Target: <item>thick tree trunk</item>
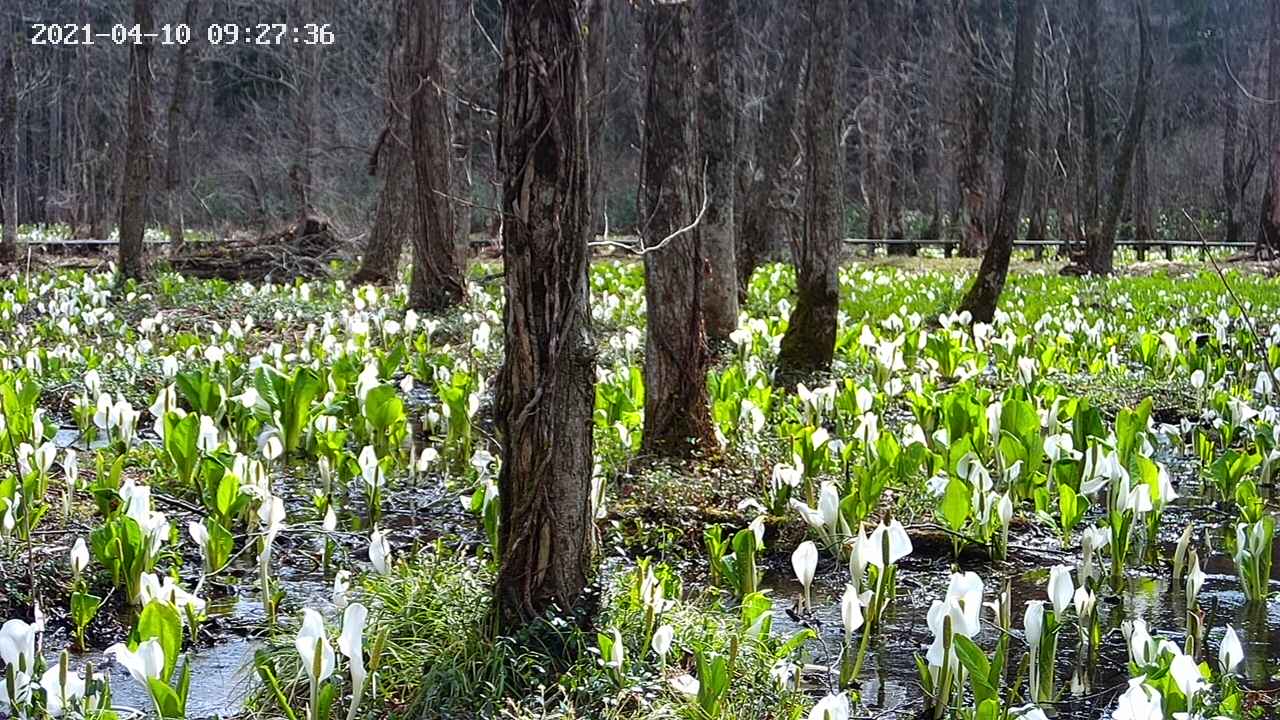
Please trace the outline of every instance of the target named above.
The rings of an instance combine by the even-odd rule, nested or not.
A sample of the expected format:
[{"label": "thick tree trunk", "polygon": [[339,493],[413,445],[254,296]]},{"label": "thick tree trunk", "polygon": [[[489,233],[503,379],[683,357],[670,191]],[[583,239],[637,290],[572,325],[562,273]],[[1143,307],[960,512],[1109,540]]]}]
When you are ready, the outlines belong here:
[{"label": "thick tree trunk", "polygon": [[379,192],[374,220],[369,232],[369,237],[359,269],[352,275],[351,282],[358,284],[392,284],[398,279],[398,269],[405,238],[419,236],[416,204],[414,168],[407,148],[398,140],[388,138],[380,152],[384,160],[380,163],[385,167],[383,184]]},{"label": "thick tree trunk", "polygon": [[[291,105],[294,141],[288,172],[289,187],[295,220],[300,225],[313,214],[312,197],[312,159],[315,141],[316,100],[319,66],[318,47],[296,43],[293,46],[293,95]],[[288,16],[296,25],[306,22],[314,8],[311,0],[290,0]]]},{"label": "thick tree trunk", "polygon": [[812,55],[805,81],[805,146],[806,162],[804,232],[796,247],[797,302],[781,344],[778,361],[780,374],[785,378],[829,368],[833,359],[839,299],[837,274],[840,254],[840,225],[843,214],[843,202],[839,121],[841,116],[837,83],[844,75],[844,58],[841,46],[846,24],[846,12],[843,5],[822,0],[808,0]]},{"label": "thick tree trunk", "polygon": [[[387,64],[387,98],[384,111],[385,127],[377,141],[369,161],[369,175],[383,174],[383,183],[379,191],[375,215],[360,266],[350,279],[353,283],[388,284],[396,281],[405,239],[420,237],[416,190],[417,186],[410,142],[407,132],[410,97],[415,87],[412,83],[413,71],[408,47],[409,39],[402,30],[394,37]],[[403,29],[407,20],[402,14],[397,21]]]},{"label": "thick tree trunk", "polygon": [[18,165],[17,161],[18,139],[17,119],[18,115],[17,68],[15,57],[17,50],[17,42],[9,42],[3,50],[3,56],[0,60],[0,153],[3,157],[3,163],[0,167],[0,197],[3,207],[4,224],[3,233],[0,237],[0,263],[10,262],[16,257],[18,222],[18,202],[17,191]]},{"label": "thick tree trunk", "polygon": [[698,3],[699,71],[699,133],[707,195],[707,211],[700,226],[702,245],[708,266],[703,298],[703,310],[708,341],[715,347],[728,342],[729,336],[737,327],[739,311],[735,246],[735,182],[736,154],[734,105],[731,97],[736,43],[736,0],[703,1]]},{"label": "thick tree trunk", "polygon": [[[1273,256],[1280,253],[1280,105],[1272,105],[1269,109],[1269,127],[1270,157],[1268,163],[1268,179],[1264,196],[1256,245],[1258,254],[1266,253]],[[1280,98],[1280,3],[1272,3],[1270,12],[1268,85],[1268,98]]]},{"label": "thick tree trunk", "polygon": [[766,105],[757,153],[758,177],[753,183],[739,225],[737,252],[739,299],[744,300],[752,276],[757,268],[769,259],[782,229],[779,218],[782,202],[782,191],[788,170],[796,156],[796,147],[793,139],[796,122],[798,91],[809,43],[808,26],[799,13],[787,12],[788,28],[783,60],[780,65]]},{"label": "thick tree trunk", "polygon": [[409,61],[413,70],[411,81],[414,88],[409,104],[409,121],[416,185],[416,201],[419,228],[413,237],[413,269],[408,301],[411,308],[431,312],[439,312],[461,303],[465,296],[465,285],[448,194],[451,188],[451,150],[448,132],[447,102],[441,86],[445,81],[442,63],[444,40],[445,0],[408,0],[412,8],[409,13]]},{"label": "thick tree trunk", "polygon": [[662,455],[685,455],[696,447],[713,443],[706,380],[708,356],[703,317],[705,265],[699,229],[680,232],[695,222],[702,195],[694,121],[694,56],[691,32],[693,10],[690,1],[645,0],[643,30],[647,70],[647,89],[644,106],[644,150],[640,216],[645,219],[641,234],[647,248],[645,260],[647,323],[644,368],[645,397],[643,443],[644,452]]},{"label": "thick tree trunk", "polygon": [[500,166],[503,182],[506,356],[499,377],[495,413],[504,456],[499,477],[501,557],[495,596],[502,632],[525,625],[555,606],[566,611],[578,605],[595,557],[592,494],[595,351],[591,334],[588,282],[590,222],[587,97],[584,43],[573,0],[529,0],[506,3],[500,120]]},{"label": "thick tree trunk", "polygon": [[960,186],[964,218],[963,233],[960,248],[962,256],[973,257],[982,254],[989,243],[988,214],[988,199],[990,180],[988,160],[992,129],[992,101],[995,90],[986,78],[985,55],[988,51],[983,37],[994,13],[988,6],[988,0],[982,0],[974,10],[967,11],[961,18],[960,30],[965,40],[968,65],[967,89],[965,95],[965,145],[960,167]]},{"label": "thick tree trunk", "polygon": [[[193,43],[185,43],[178,46],[174,74],[174,83],[167,114],[167,132],[165,178],[165,191],[168,226],[168,238],[172,249],[180,247],[185,239],[182,195],[184,182],[185,160],[182,139],[187,130],[185,111],[190,86]],[[196,28],[199,9],[199,0],[185,0],[182,22],[192,28]]]},{"label": "thick tree trunk", "polygon": [[472,144],[472,110],[469,104],[469,93],[464,93],[465,81],[469,76],[472,47],[471,21],[471,0],[450,0],[446,43],[448,52],[449,122],[450,143],[453,149],[452,157],[450,199],[458,247],[469,247],[472,212],[472,185],[471,166]]},{"label": "thick tree trunk", "polygon": [[1028,126],[1032,110],[1032,97],[1040,16],[1038,0],[1019,0],[1017,26],[1015,38],[1014,77],[1004,163],[1004,180],[995,232],[985,253],[977,276],[960,307],[970,312],[975,322],[992,323],[997,303],[1006,281],[1013,244],[1017,236],[1021,218],[1021,207],[1029,161],[1029,137]]},{"label": "thick tree trunk", "polygon": [[1102,18],[1100,0],[1080,0],[1081,24],[1084,31],[1084,45],[1081,51],[1080,86],[1083,126],[1084,155],[1082,165],[1081,211],[1085,243],[1094,243],[1094,236],[1100,232],[1101,218],[1101,138],[1097,94],[1099,85],[1100,59],[1099,35]]},{"label": "thick tree trunk", "polygon": [[145,36],[154,32],[150,0],[133,0],[133,22],[139,26],[142,36],[139,41],[131,45],[129,69],[129,93],[127,111],[127,130],[124,173],[122,182],[119,227],[119,272],[122,279],[142,279],[146,274],[144,239],[147,215],[147,199],[151,173],[151,149],[148,136],[152,121],[150,60],[152,51],[152,41]]},{"label": "thick tree trunk", "polygon": [[606,164],[604,155],[605,139],[608,126],[609,52],[612,0],[585,0],[589,3],[586,15],[587,34],[586,45],[588,88],[588,119],[592,157],[590,185],[590,195],[592,203],[592,233],[603,233],[607,225],[608,179],[604,171]]},{"label": "thick tree trunk", "polygon": [[1113,172],[1113,179],[1107,206],[1100,232],[1088,238],[1087,259],[1089,273],[1107,276],[1113,272],[1115,240],[1138,145],[1144,128],[1149,88],[1153,62],[1150,49],[1148,12],[1145,0],[1133,0],[1140,33],[1139,68],[1133,98],[1126,126],[1120,140]]}]

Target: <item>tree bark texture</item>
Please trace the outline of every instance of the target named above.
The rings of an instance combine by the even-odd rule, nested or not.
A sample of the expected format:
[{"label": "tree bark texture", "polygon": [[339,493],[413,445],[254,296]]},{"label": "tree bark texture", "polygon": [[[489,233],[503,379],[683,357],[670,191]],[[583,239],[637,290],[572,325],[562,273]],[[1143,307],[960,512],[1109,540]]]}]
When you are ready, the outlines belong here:
[{"label": "tree bark texture", "polygon": [[1032,109],[1037,43],[1040,19],[1039,0],[1019,0],[1015,42],[1013,92],[1010,104],[1010,114],[1004,161],[1004,179],[995,231],[985,253],[977,276],[961,305],[961,309],[969,311],[975,322],[990,323],[1006,281],[1012,249],[1020,226],[1022,201],[1029,164],[1029,125]]},{"label": "tree bark texture", "polygon": [[16,60],[17,42],[7,43],[0,61],[0,147],[4,162],[0,167],[0,198],[3,202],[4,228],[0,240],[0,263],[9,262],[16,258],[18,222],[18,196],[17,192],[18,170],[17,154],[18,146],[17,118],[18,114],[17,67]]},{"label": "tree bark texture", "polygon": [[398,269],[405,238],[420,236],[416,200],[416,180],[409,152],[400,139],[387,137],[381,150],[384,179],[378,197],[374,220],[369,232],[369,237],[359,269],[352,276],[352,283],[390,284],[398,280]]},{"label": "tree bark texture", "polygon": [[[1259,253],[1266,252],[1273,256],[1280,253],[1280,105],[1272,105],[1269,109],[1269,128],[1270,156],[1268,164],[1268,179],[1264,195],[1257,242]],[[1280,91],[1280,4],[1273,3],[1270,12],[1268,75],[1268,98],[1275,99]]]},{"label": "tree bark texture", "polygon": [[590,192],[592,203],[592,232],[604,232],[607,222],[608,179],[604,171],[606,164],[603,151],[608,125],[608,107],[610,70],[608,61],[613,0],[587,0],[586,20],[587,32],[586,47],[588,82],[588,118],[592,159],[591,167]]},{"label": "tree bark texture", "polygon": [[119,272],[122,278],[140,279],[146,276],[144,238],[147,216],[147,199],[151,173],[151,149],[148,134],[152,123],[151,73],[150,60],[152,52],[152,41],[145,36],[154,31],[150,0],[133,0],[133,22],[139,26],[142,36],[139,41],[131,45],[129,69],[129,88],[124,175],[122,180],[119,225]]},{"label": "tree bark texture", "polygon": [[[398,32],[388,53],[387,70],[387,99],[385,105],[385,126],[376,143],[369,162],[370,175],[383,175],[383,183],[379,191],[375,215],[360,266],[351,278],[353,283],[387,284],[396,281],[405,238],[416,238],[420,236],[416,189],[417,183],[408,132],[408,117],[411,94],[415,88],[406,32]],[[406,20],[401,15],[402,28]]]},{"label": "tree bark texture", "polygon": [[1084,41],[1081,51],[1080,86],[1083,127],[1084,154],[1081,171],[1080,209],[1086,242],[1092,242],[1092,238],[1100,231],[1101,183],[1101,132],[1099,120],[1098,100],[1100,51],[1099,38],[1102,17],[1100,0],[1080,0],[1080,10]]},{"label": "tree bark texture", "polygon": [[644,373],[645,396],[643,446],[645,453],[673,456],[685,455],[696,447],[713,443],[706,378],[709,359],[703,317],[705,263],[699,230],[679,232],[694,223],[703,195],[695,136],[692,19],[692,3],[644,0],[643,25],[647,85],[643,116],[644,142],[641,195],[642,237],[648,250],[644,256],[647,316]]},{"label": "tree bark texture", "polygon": [[413,269],[409,292],[409,307],[430,312],[440,312],[461,303],[466,296],[461,260],[456,246],[453,214],[447,197],[451,190],[451,151],[442,59],[447,0],[408,0],[410,6],[408,22],[409,61],[412,68],[411,83],[414,88],[409,101],[409,121],[416,189],[416,203],[419,227],[413,238]]},{"label": "tree bark texture", "polygon": [[739,311],[735,246],[735,186],[736,154],[734,101],[732,97],[737,13],[736,0],[703,1],[698,3],[699,75],[699,95],[698,112],[700,144],[708,198],[707,211],[699,228],[708,269],[703,298],[703,311],[708,341],[714,346],[729,342],[729,336],[737,327]]},{"label": "tree bark texture", "polygon": [[449,140],[452,148],[452,157],[450,198],[458,247],[469,247],[472,215],[472,184],[471,167],[472,145],[472,111],[467,94],[464,90],[469,73],[472,44],[471,0],[449,0],[447,33],[448,73]]},{"label": "tree bark texture", "polygon": [[505,4],[505,30],[501,84],[499,160],[503,181],[506,357],[499,376],[496,416],[504,454],[499,478],[501,559],[495,595],[501,628],[521,627],[554,606],[572,609],[585,587],[594,561],[594,513],[591,500],[595,353],[591,332],[588,282],[590,222],[587,93],[584,40],[573,0],[530,0]]},{"label": "tree bark texture", "polygon": [[[192,70],[192,55],[194,43],[179,44],[175,63],[173,88],[167,113],[167,130],[165,177],[165,192],[169,242],[173,248],[180,247],[185,240],[185,227],[182,198],[186,160],[184,156],[183,137],[188,131],[186,113]],[[199,0],[186,0],[183,11],[183,23],[192,28],[196,28],[199,11]]]},{"label": "tree bark texture", "polygon": [[1113,272],[1115,242],[1120,218],[1133,169],[1137,149],[1144,128],[1152,66],[1148,9],[1145,0],[1133,0],[1138,22],[1140,39],[1139,66],[1132,102],[1125,128],[1119,142],[1108,201],[1100,232],[1088,237],[1087,258],[1088,270],[1095,275],[1108,275]]},{"label": "tree bark texture", "polygon": [[846,11],[842,3],[808,0],[812,54],[805,80],[805,152],[806,156],[804,232],[795,248],[797,301],[781,344],[778,361],[780,375],[787,377],[829,368],[833,359],[839,299],[838,270],[843,201],[839,120],[841,116],[837,81],[844,76],[844,58],[841,48],[846,22]]},{"label": "tree bark texture", "polygon": [[984,32],[991,24],[993,12],[988,6],[989,0],[982,0],[971,10],[961,10],[961,28],[967,49],[968,75],[965,97],[965,144],[960,169],[960,187],[964,216],[963,234],[960,249],[962,256],[973,257],[983,253],[989,242],[988,213],[988,200],[990,177],[988,164],[992,129],[992,111],[991,104],[994,87],[986,79]]},{"label": "tree bark texture", "polygon": [[783,60],[779,67],[766,104],[760,138],[757,144],[757,175],[744,205],[737,235],[736,259],[738,267],[739,301],[744,300],[754,271],[771,257],[779,235],[787,223],[779,222],[784,213],[783,191],[789,169],[797,154],[797,147],[794,141],[799,91],[809,43],[809,26],[801,13],[788,12],[787,19],[788,28]]}]

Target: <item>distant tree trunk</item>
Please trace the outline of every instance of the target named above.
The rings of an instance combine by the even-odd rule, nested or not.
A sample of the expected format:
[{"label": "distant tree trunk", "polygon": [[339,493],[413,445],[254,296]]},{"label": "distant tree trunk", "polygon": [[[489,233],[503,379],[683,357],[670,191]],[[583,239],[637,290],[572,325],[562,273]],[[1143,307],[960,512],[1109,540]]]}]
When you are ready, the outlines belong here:
[{"label": "distant tree trunk", "polygon": [[374,220],[369,232],[369,238],[359,269],[352,275],[351,282],[357,284],[392,284],[398,279],[398,268],[405,238],[419,236],[416,200],[416,181],[409,151],[399,140],[388,138],[380,153],[386,160],[379,163],[385,167],[383,184],[379,192]]},{"label": "distant tree trunk", "polygon": [[1147,132],[1143,132],[1137,150],[1136,161],[1136,172],[1133,191],[1133,218],[1138,261],[1145,261],[1147,248],[1154,242],[1154,229],[1151,202],[1150,162],[1148,149],[1151,143]]},{"label": "distant tree trunk", "polygon": [[1140,34],[1139,67],[1132,103],[1126,125],[1120,140],[1113,172],[1113,181],[1103,222],[1099,233],[1088,238],[1087,259],[1089,273],[1106,276],[1113,272],[1115,240],[1138,145],[1144,128],[1152,66],[1149,36],[1150,32],[1146,0],[1134,0]]},{"label": "distant tree trunk", "polygon": [[640,217],[646,218],[641,232],[646,247],[655,248],[668,237],[666,246],[645,253],[646,337],[644,368],[645,397],[643,451],[660,455],[685,455],[695,447],[713,443],[706,380],[708,356],[703,317],[705,265],[699,229],[679,233],[695,221],[702,194],[694,121],[694,56],[691,32],[693,8],[689,1],[645,0],[643,30],[647,72],[647,89],[644,104],[644,149]]},{"label": "distant tree trunk", "polygon": [[119,228],[119,272],[122,279],[143,279],[146,274],[144,239],[147,215],[147,200],[151,170],[151,150],[148,136],[152,118],[150,57],[152,52],[151,40],[145,37],[154,30],[150,0],[133,0],[133,22],[140,27],[142,38],[131,45],[129,69],[129,91],[127,111],[127,127],[124,174],[122,183]]},{"label": "distant tree trunk", "polygon": [[16,257],[18,222],[18,202],[17,189],[18,167],[17,159],[18,139],[17,119],[18,115],[17,68],[15,57],[17,50],[17,42],[7,42],[3,51],[3,63],[0,67],[0,149],[4,162],[0,169],[0,187],[3,191],[3,204],[4,226],[3,233],[0,237],[0,263],[9,262]]},{"label": "distant tree trunk", "polygon": [[[174,83],[167,114],[167,132],[165,178],[165,192],[167,208],[168,236],[172,250],[181,247],[185,240],[185,227],[182,197],[184,181],[185,160],[182,139],[187,130],[185,111],[190,86],[193,42],[178,45],[174,74]],[[196,27],[199,10],[199,0],[185,0],[182,22],[192,28]]]},{"label": "distant tree trunk", "polygon": [[1081,53],[1080,86],[1083,118],[1084,154],[1082,172],[1082,220],[1085,243],[1092,243],[1100,230],[1101,218],[1101,181],[1100,177],[1101,139],[1097,95],[1099,84],[1099,37],[1102,18],[1100,0],[1080,0],[1080,8],[1082,16],[1080,21],[1084,31],[1084,46]]},{"label": "distant tree trunk", "polygon": [[[1220,74],[1221,96],[1223,119],[1222,183],[1224,202],[1226,241],[1230,243],[1239,242],[1242,236],[1244,217],[1242,204],[1243,198],[1237,172],[1239,148],[1240,113],[1237,89],[1226,76],[1225,67]],[[1221,51],[1228,52],[1225,43]]]},{"label": "distant tree trunk", "polygon": [[[1258,253],[1274,256],[1280,252],[1280,105],[1273,104],[1268,110],[1270,153],[1268,179],[1263,200],[1259,231],[1256,242]],[[1280,4],[1272,3],[1270,11],[1268,78],[1268,98],[1274,99],[1280,96]]]},{"label": "distant tree trunk", "polygon": [[992,323],[997,303],[1006,281],[1012,249],[1020,227],[1021,207],[1029,161],[1028,144],[1028,124],[1032,111],[1032,97],[1036,58],[1036,48],[1040,21],[1039,0],[1018,0],[1018,16],[1015,34],[1014,77],[1004,161],[1004,180],[995,232],[986,250],[977,277],[959,308],[970,312],[975,322]]},{"label": "distant tree trunk", "polygon": [[[374,219],[360,265],[350,280],[356,284],[388,284],[396,281],[405,238],[415,238],[420,236],[416,191],[417,187],[410,139],[406,137],[410,99],[414,89],[412,60],[409,55],[409,37],[402,31],[395,34],[387,63],[387,98],[384,111],[385,126],[374,147],[369,162],[369,175],[383,175],[383,183],[379,191]],[[407,27],[409,18],[401,14],[396,21],[401,28]],[[400,4],[397,12],[406,13],[406,5]]]},{"label": "distant tree trunk", "polygon": [[468,95],[464,94],[464,80],[469,76],[471,49],[471,0],[450,0],[446,43],[448,51],[449,127],[452,156],[450,198],[458,247],[465,248],[469,246],[472,212],[472,188],[471,165],[472,145],[471,122],[472,113]]},{"label": "distant tree trunk", "polygon": [[819,0],[808,0],[812,57],[805,80],[805,152],[807,161],[804,194],[805,209],[803,234],[796,246],[797,301],[781,344],[778,362],[780,374],[785,378],[829,368],[833,359],[839,299],[837,273],[839,264],[840,232],[843,202],[839,121],[841,116],[837,83],[844,75],[844,58],[842,50],[846,20],[846,10],[843,4]]},{"label": "distant tree trunk", "polygon": [[465,285],[460,258],[456,246],[453,216],[447,196],[451,188],[451,150],[448,129],[447,104],[442,88],[445,78],[441,61],[444,48],[445,0],[407,0],[411,6],[409,16],[408,55],[412,69],[411,82],[415,89],[409,102],[409,121],[416,185],[416,204],[418,215],[418,230],[413,237],[413,268],[408,301],[410,307],[431,312],[438,312],[461,303],[465,296]]},{"label": "distant tree trunk", "polygon": [[566,612],[578,605],[595,561],[592,495],[595,347],[591,336],[588,280],[590,223],[587,92],[584,42],[573,0],[528,0],[505,3],[505,34],[501,84],[499,165],[503,181],[506,356],[498,379],[495,415],[504,453],[499,478],[501,556],[495,596],[502,632],[527,625],[555,606]]},{"label": "distant tree trunk", "polygon": [[988,199],[990,180],[988,160],[992,129],[992,101],[994,89],[986,78],[985,59],[985,29],[990,25],[988,15],[994,14],[988,7],[989,0],[981,0],[973,10],[966,11],[961,20],[961,27],[967,50],[968,76],[965,94],[965,136],[964,151],[960,167],[960,187],[964,213],[964,223],[960,252],[968,258],[982,254],[989,242],[988,215]]},{"label": "distant tree trunk", "polygon": [[[294,220],[300,224],[314,213],[311,203],[311,156],[315,150],[316,99],[320,59],[318,47],[302,44],[292,44],[293,94],[291,105],[294,138],[289,161],[289,194],[293,203]],[[307,14],[315,11],[315,0],[289,0],[287,16],[294,24],[308,23]]]},{"label": "distant tree trunk", "polygon": [[753,273],[769,257],[781,229],[778,221],[782,190],[787,173],[797,153],[793,139],[796,122],[798,91],[805,63],[809,26],[797,12],[787,12],[787,35],[782,63],[778,67],[777,77],[771,85],[758,144],[758,178],[754,181],[744,206],[737,239],[736,257],[738,266],[739,300],[744,300]]},{"label": "distant tree trunk", "polygon": [[736,155],[734,107],[732,97],[737,13],[736,0],[703,1],[698,3],[699,73],[699,92],[698,112],[700,143],[708,197],[707,211],[700,226],[702,245],[709,268],[703,296],[703,310],[708,341],[714,345],[727,343],[730,335],[737,327],[739,311],[735,246],[735,183]]},{"label": "distant tree trunk", "polygon": [[604,153],[605,141],[608,124],[608,108],[610,28],[613,0],[585,0],[589,3],[586,15],[587,33],[586,47],[588,90],[588,119],[592,160],[591,164],[590,195],[592,202],[592,232],[604,232],[607,222],[608,180],[604,171],[606,164]]}]

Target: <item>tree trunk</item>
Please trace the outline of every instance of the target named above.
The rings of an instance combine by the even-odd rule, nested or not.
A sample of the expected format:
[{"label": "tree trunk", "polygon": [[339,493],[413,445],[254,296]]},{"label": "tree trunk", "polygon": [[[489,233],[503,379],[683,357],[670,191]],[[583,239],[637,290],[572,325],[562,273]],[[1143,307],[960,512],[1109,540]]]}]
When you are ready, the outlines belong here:
[{"label": "tree trunk", "polygon": [[[1272,256],[1280,253],[1280,105],[1273,104],[1268,110],[1270,153],[1268,179],[1263,200],[1259,231],[1256,243],[1259,254],[1266,253]],[[1280,97],[1280,4],[1272,3],[1270,12],[1268,76],[1268,98],[1273,99]]]},{"label": "tree trunk", "polygon": [[1086,243],[1094,243],[1094,237],[1100,232],[1101,216],[1101,131],[1099,124],[1097,95],[1099,84],[1099,37],[1102,18],[1100,0],[1081,0],[1081,22],[1085,36],[1082,52],[1081,87],[1084,149],[1081,210]]},{"label": "tree trunk", "polygon": [[604,151],[608,120],[610,28],[613,0],[586,0],[589,4],[586,15],[587,34],[586,47],[588,87],[588,119],[592,160],[591,164],[590,193],[592,204],[592,233],[604,232],[607,227],[608,180],[604,171],[606,165]]},{"label": "tree trunk", "polygon": [[151,67],[152,41],[146,36],[154,31],[150,0],[133,0],[133,22],[139,26],[142,37],[130,47],[128,112],[124,174],[122,182],[119,227],[119,272],[122,279],[142,279],[146,274],[144,239],[147,215],[147,200],[151,171],[151,149],[149,141],[149,130],[151,126]]},{"label": "tree trunk", "polygon": [[566,611],[577,606],[590,574],[595,553],[592,495],[595,347],[591,336],[588,280],[590,216],[586,66],[584,44],[573,0],[531,0],[505,3],[505,30],[500,109],[500,166],[503,182],[506,356],[498,380],[496,419],[504,455],[499,477],[501,557],[495,596],[502,632],[525,625],[555,606]]},{"label": "tree trunk", "polygon": [[1108,275],[1113,272],[1115,240],[1138,145],[1144,128],[1148,94],[1153,63],[1150,49],[1148,12],[1145,0],[1133,0],[1140,34],[1139,69],[1128,119],[1119,143],[1108,203],[1100,232],[1088,238],[1087,258],[1088,270],[1095,275]]},{"label": "tree trunk", "polygon": [[699,229],[681,232],[694,223],[702,196],[694,122],[694,56],[691,30],[693,9],[688,1],[645,0],[643,30],[647,69],[647,89],[644,106],[644,149],[640,216],[646,220],[640,232],[647,248],[645,258],[647,323],[644,368],[645,397],[643,451],[660,455],[685,455],[697,446],[713,444],[706,380],[708,357],[703,318],[704,260]]},{"label": "tree trunk", "polygon": [[987,226],[989,184],[988,154],[991,143],[993,85],[986,80],[985,55],[988,51],[984,38],[992,12],[987,5],[989,0],[982,0],[974,11],[966,11],[961,20],[961,31],[964,35],[967,51],[968,71],[967,88],[964,101],[966,108],[964,152],[960,169],[960,186],[964,215],[961,255],[972,258],[983,253],[989,242],[989,230]]},{"label": "tree trunk", "polygon": [[471,124],[472,110],[469,104],[468,94],[464,93],[465,79],[469,77],[471,50],[471,0],[449,0],[449,15],[447,31],[448,67],[447,75],[450,91],[448,99],[450,141],[453,151],[452,156],[450,198],[458,247],[469,247],[472,212],[472,188],[471,167],[472,143]]},{"label": "tree trunk", "polygon": [[809,26],[798,13],[787,11],[788,28],[783,59],[766,105],[758,146],[758,178],[753,183],[743,212],[737,239],[736,257],[738,266],[739,299],[744,301],[753,272],[769,258],[781,228],[778,221],[782,190],[787,173],[796,155],[796,148],[793,139],[796,120],[798,92],[809,42],[808,35]]},{"label": "tree trunk", "polygon": [[[311,193],[313,180],[311,157],[313,153],[316,113],[316,86],[319,80],[318,48],[296,42],[293,46],[293,78],[292,117],[294,137],[294,145],[288,176],[291,199],[296,222],[300,225],[313,213]],[[288,16],[295,24],[303,23],[313,9],[310,0],[291,0]]]},{"label": "tree trunk", "polygon": [[1020,226],[1022,201],[1029,162],[1028,134],[1036,59],[1036,48],[1040,21],[1039,0],[1019,0],[1017,25],[1015,37],[1014,78],[1004,162],[1004,180],[995,232],[986,250],[977,276],[960,307],[970,313],[975,322],[992,323],[997,303],[1006,281],[1012,249]]},{"label": "tree trunk", "polygon": [[[174,74],[174,83],[167,114],[167,133],[165,179],[165,192],[167,208],[168,234],[171,250],[181,247],[185,240],[185,228],[182,197],[184,181],[185,160],[182,139],[187,130],[185,111],[190,85],[193,43],[185,43],[178,46]],[[182,23],[192,28],[196,27],[199,10],[199,0],[185,0]]]},{"label": "tree trunk", "polygon": [[405,237],[419,237],[415,190],[416,184],[413,165],[407,148],[399,140],[388,138],[381,150],[385,167],[383,184],[379,192],[375,214],[368,241],[359,269],[352,275],[351,282],[355,284],[392,284],[397,280],[399,263]]},{"label": "tree trunk", "polygon": [[703,1],[698,3],[699,81],[698,125],[707,193],[707,211],[699,228],[708,268],[703,298],[703,310],[708,341],[714,346],[728,343],[730,334],[737,328],[739,310],[735,247],[735,170],[736,166],[735,115],[732,97],[736,30],[736,0]]},{"label": "tree trunk", "polygon": [[453,216],[447,196],[452,186],[450,178],[451,150],[448,132],[447,104],[442,85],[445,79],[441,62],[444,42],[445,0],[407,0],[411,7],[409,14],[409,61],[413,69],[411,83],[414,88],[409,105],[409,121],[416,185],[416,204],[418,215],[418,230],[413,237],[413,268],[408,304],[419,311],[438,312],[461,303],[465,296],[465,284],[456,244]]},{"label": "tree trunk", "polygon": [[[1222,181],[1226,233],[1225,238],[1228,243],[1240,242],[1244,218],[1242,205],[1243,197],[1238,180],[1237,169],[1238,165],[1240,120],[1239,103],[1235,86],[1226,75],[1225,67],[1220,73],[1221,98],[1223,114],[1223,136]],[[1229,48],[1224,44],[1222,50],[1225,54]]]},{"label": "tree trunk", "polygon": [[1149,148],[1151,144],[1149,133],[1143,132],[1137,149],[1136,162],[1136,172],[1133,191],[1133,218],[1137,248],[1137,259],[1145,262],[1147,249],[1154,241],[1154,230],[1151,195]]},{"label": "tree trunk", "polygon": [[[369,161],[369,175],[377,175],[382,169],[383,183],[379,191],[374,220],[360,265],[350,280],[356,284],[388,284],[396,281],[405,238],[420,237],[416,190],[417,186],[410,142],[406,136],[408,107],[413,89],[413,70],[408,48],[409,39],[404,32],[398,32],[393,39],[387,62],[387,98],[384,111],[385,127],[377,141]],[[398,16],[397,23],[407,22],[405,16]]]},{"label": "tree trunk", "polygon": [[4,220],[3,233],[0,237],[0,263],[11,262],[16,256],[18,224],[18,204],[17,189],[18,167],[17,159],[18,139],[17,119],[18,115],[17,64],[15,58],[18,43],[9,41],[4,49],[0,74],[0,152],[3,156],[3,163],[0,167],[0,186]]},{"label": "tree trunk", "polygon": [[811,51],[812,55],[805,81],[805,148],[806,160],[804,233],[796,247],[797,302],[781,345],[778,361],[780,374],[785,378],[829,368],[833,359],[839,299],[837,274],[839,263],[840,225],[843,214],[842,176],[840,158],[840,107],[836,81],[844,76],[844,58],[841,44],[844,38],[846,11],[843,4],[819,0],[809,0]]}]

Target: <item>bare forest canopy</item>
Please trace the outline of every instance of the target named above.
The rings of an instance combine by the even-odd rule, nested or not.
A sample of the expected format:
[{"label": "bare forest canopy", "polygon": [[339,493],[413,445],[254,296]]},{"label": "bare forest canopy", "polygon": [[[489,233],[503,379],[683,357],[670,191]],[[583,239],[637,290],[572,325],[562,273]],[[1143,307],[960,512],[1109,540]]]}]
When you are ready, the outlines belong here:
[{"label": "bare forest canopy", "polygon": [[[1263,0],[1074,0],[1046,3],[1041,12],[1026,139],[1030,155],[1021,235],[1083,241],[1119,192],[1119,238],[1194,238],[1183,209],[1216,239],[1249,241],[1257,236],[1272,147],[1279,69],[1267,50],[1275,19]],[[144,190],[149,228],[178,221],[220,236],[244,227],[265,233],[314,210],[351,239],[369,233],[379,209],[379,191],[404,173],[407,129],[395,121],[388,62],[398,42],[396,3],[389,0],[148,0],[157,38],[152,42],[150,106],[146,135],[153,159]],[[962,238],[975,253],[995,226],[1013,81],[1015,3],[1010,0],[861,0],[849,3],[842,76],[838,80],[845,234],[876,238]],[[18,224],[65,223],[81,238],[106,237],[115,230],[126,174],[126,137],[135,0],[5,0],[0,6],[11,100],[0,114],[5,183],[15,186]],[[739,215],[750,215],[753,203],[774,216],[772,237],[786,237],[801,223],[802,149],[800,129],[778,109],[780,96],[792,95],[791,116],[801,115],[808,40],[792,0],[735,0],[724,31],[731,55],[729,91]],[[499,0],[437,0],[444,7],[445,69],[438,81],[449,95],[449,137],[454,149],[453,195],[470,202],[471,232],[492,232],[501,181],[496,162],[502,11]],[[624,0],[589,15],[583,2],[583,25],[607,23],[607,41],[590,60],[593,123],[602,123],[591,157],[597,171],[595,229],[634,230],[643,141],[645,74],[640,11]],[[1116,183],[1121,145],[1139,79],[1139,7],[1147,5],[1152,69],[1130,182]]]}]

